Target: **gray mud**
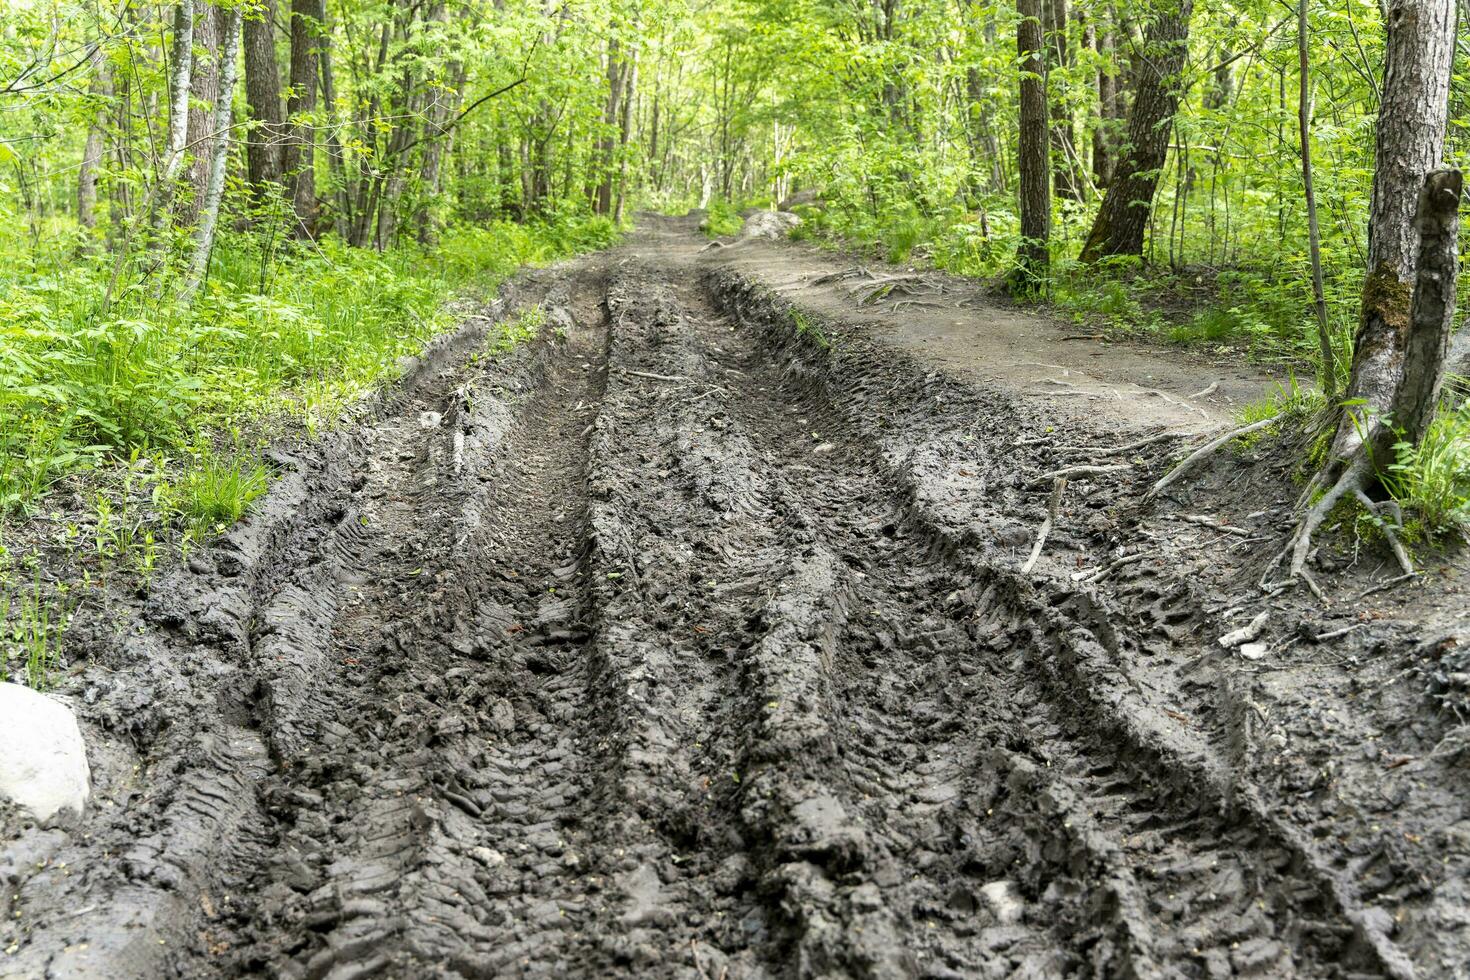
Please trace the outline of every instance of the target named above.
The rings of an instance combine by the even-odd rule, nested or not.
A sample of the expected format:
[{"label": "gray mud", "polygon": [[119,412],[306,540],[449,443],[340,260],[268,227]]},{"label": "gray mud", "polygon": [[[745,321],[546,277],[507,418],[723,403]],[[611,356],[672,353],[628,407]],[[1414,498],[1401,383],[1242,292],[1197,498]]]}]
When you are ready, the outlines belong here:
[{"label": "gray mud", "polygon": [[716,263],[665,265],[616,253],[529,278],[513,298],[549,311],[544,335],[506,357],[479,356],[471,333],[432,353],[356,427],[278,463],[283,477],[255,517],[156,587],[138,624],[82,624],[96,636],[81,709],[98,746],[97,807],[73,832],[5,825],[4,977],[478,977],[619,975],[701,977],[1410,976],[1418,950],[1396,946],[1392,917],[1227,763],[1220,744],[1156,711],[1134,662],[1192,651],[1204,620],[1193,593],[1138,572],[1101,587],[1015,571],[1045,506],[1030,482],[1048,461],[1021,437],[1046,425],[1028,409],[850,337],[797,325],[783,301]]}]

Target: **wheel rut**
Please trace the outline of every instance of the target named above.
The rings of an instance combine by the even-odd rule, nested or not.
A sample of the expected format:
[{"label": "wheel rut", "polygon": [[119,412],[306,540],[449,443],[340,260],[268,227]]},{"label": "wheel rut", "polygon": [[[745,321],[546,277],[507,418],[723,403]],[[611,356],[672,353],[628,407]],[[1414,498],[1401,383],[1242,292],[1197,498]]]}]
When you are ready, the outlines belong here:
[{"label": "wheel rut", "polygon": [[[907,374],[886,375],[831,355],[822,336],[691,267],[613,255],[584,262],[533,291],[537,338],[513,351],[481,350],[426,370],[342,448],[335,484],[303,482],[277,565],[249,573],[256,596],[228,648],[249,690],[232,705],[234,835],[205,881],[197,939],[170,950],[165,971],[187,976],[371,977],[554,977],[606,974],[687,978],[1177,976],[1181,977],[1401,975],[1382,927],[1312,865],[1310,849],[1217,779],[1207,749],[1151,739],[1110,662],[1131,637],[1092,593],[1023,580],[983,532],[1017,520],[1003,440],[984,431],[997,409]],[[223,649],[198,611],[175,628]],[[145,975],[158,959],[134,959],[118,976]]]}]

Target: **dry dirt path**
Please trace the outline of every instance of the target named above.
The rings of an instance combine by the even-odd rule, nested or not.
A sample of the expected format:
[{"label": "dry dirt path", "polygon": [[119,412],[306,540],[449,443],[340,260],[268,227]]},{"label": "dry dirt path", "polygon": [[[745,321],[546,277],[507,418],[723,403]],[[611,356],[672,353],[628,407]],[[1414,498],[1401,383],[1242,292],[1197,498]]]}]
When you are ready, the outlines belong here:
[{"label": "dry dirt path", "polygon": [[[1234,778],[1221,737],[1171,720],[1150,655],[1197,653],[1201,616],[1189,591],[1145,575],[1111,588],[1016,571],[1037,519],[1034,478],[1048,465],[1028,436],[1056,424],[1044,398],[1031,404],[793,322],[779,293],[698,243],[677,223],[656,223],[621,249],[529,277],[513,298],[546,311],[541,337],[508,355],[485,356],[473,330],[440,346],[355,428],[278,462],[285,476],[256,517],[157,588],[138,624],[91,624],[98,650],[82,713],[97,746],[97,807],[76,832],[5,827],[2,977],[740,977],[1407,976],[1413,971],[1385,916],[1298,828]],[[1181,424],[1199,413],[1169,399],[1147,421]],[[1118,437],[1120,415],[1062,433]]]}]

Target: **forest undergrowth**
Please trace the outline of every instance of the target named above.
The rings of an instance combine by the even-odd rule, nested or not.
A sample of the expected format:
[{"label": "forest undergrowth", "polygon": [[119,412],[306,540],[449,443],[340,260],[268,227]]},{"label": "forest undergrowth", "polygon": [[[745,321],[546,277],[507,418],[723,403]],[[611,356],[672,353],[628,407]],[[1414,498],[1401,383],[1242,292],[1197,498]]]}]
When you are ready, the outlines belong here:
[{"label": "forest undergrowth", "polygon": [[[40,687],[55,662],[70,610],[92,582],[43,581],[35,551],[6,544],[6,524],[44,523],[54,547],[84,558],[88,577],[124,573],[146,587],[165,556],[179,555],[238,521],[269,485],[272,469],[263,453],[274,440],[315,436],[338,421],[365,393],[396,378],[401,360],[464,320],[452,299],[486,299],[515,270],[612,244],[618,231],[607,218],[580,216],[538,223],[497,222],[448,230],[432,249],[407,242],[383,252],[349,248],[330,236],[314,242],[271,241],[256,234],[221,234],[207,283],[194,303],[181,304],[141,279],[106,305],[110,264],[8,240],[0,264],[0,577],[0,681],[12,675]],[[525,334],[505,324],[507,346]],[[55,507],[52,492],[81,507]]]}]

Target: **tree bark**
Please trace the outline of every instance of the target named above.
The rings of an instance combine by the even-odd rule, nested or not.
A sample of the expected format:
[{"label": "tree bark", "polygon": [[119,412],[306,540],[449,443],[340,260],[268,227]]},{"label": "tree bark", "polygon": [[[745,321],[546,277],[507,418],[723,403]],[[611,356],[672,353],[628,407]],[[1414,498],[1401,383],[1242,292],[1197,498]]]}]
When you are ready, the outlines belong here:
[{"label": "tree bark", "polygon": [[600,215],[607,215],[611,213],[613,201],[613,160],[618,143],[615,133],[621,118],[623,91],[628,69],[619,41],[615,38],[608,40],[606,77],[608,84],[608,94],[603,117],[603,132],[598,141],[597,162],[600,172],[594,196],[594,211]]},{"label": "tree bark", "polygon": [[[1412,443],[1420,440],[1432,416],[1441,380],[1454,303],[1457,217],[1461,178],[1457,171],[1436,171],[1444,145],[1456,22],[1455,0],[1389,0],[1386,15],[1385,67],[1377,126],[1368,256],[1352,368],[1329,456],[1302,496],[1310,503],[1288,546],[1291,576],[1303,576],[1315,533],[1341,499],[1354,497],[1372,507],[1368,489],[1394,457],[1395,427]],[[1405,572],[1412,570],[1408,559],[1390,528],[1384,529]]]},{"label": "tree bark", "polygon": [[94,246],[90,232],[96,228],[97,185],[101,163],[105,148],[107,119],[109,115],[106,101],[111,93],[111,81],[109,64],[99,44],[91,59],[93,74],[89,95],[98,102],[89,125],[78,175],[77,194],[77,206],[78,222],[84,233],[81,246],[83,252],[90,252]]},{"label": "tree bark", "polygon": [[1074,169],[1076,154],[1073,122],[1066,100],[1066,83],[1064,75],[1071,62],[1068,32],[1068,0],[1045,0],[1047,63],[1047,85],[1050,97],[1049,114],[1051,150],[1054,190],[1058,197],[1074,200],[1080,199],[1079,181]]},{"label": "tree bark", "polygon": [[296,217],[293,233],[296,237],[313,237],[316,207],[314,173],[314,123],[307,117],[316,110],[317,100],[318,61],[321,31],[325,21],[325,0],[292,0],[291,27],[290,95],[286,106],[290,134],[285,146],[283,167],[288,183],[289,195]]},{"label": "tree bark", "polygon": [[211,129],[221,85],[219,65],[221,33],[224,13],[206,0],[195,0],[194,59],[188,117],[188,148],[187,177],[191,192],[187,200],[180,201],[176,210],[176,219],[180,227],[192,227],[197,220],[209,182],[210,166]]},{"label": "tree bark", "polygon": [[1308,40],[1308,0],[1298,0],[1298,31],[1299,87],[1298,112],[1301,162],[1304,192],[1308,220],[1309,246],[1314,304],[1317,319],[1320,354],[1322,361],[1322,389],[1329,402],[1335,400],[1336,370],[1326,306],[1321,259],[1320,234],[1314,187],[1311,154],[1310,121],[1312,112]]},{"label": "tree bark", "polygon": [[[208,269],[224,187],[229,153],[234,91],[237,81],[242,13],[238,6],[226,12],[222,11],[223,21],[220,31],[218,48],[219,62],[218,90],[211,122],[213,135],[208,142],[209,176],[201,199],[192,260],[181,298],[187,301],[201,286]],[[205,156],[202,146],[198,155]]]},{"label": "tree bark", "polygon": [[184,166],[187,143],[189,106],[192,78],[192,51],[194,31],[194,0],[178,0],[174,13],[172,55],[169,92],[169,121],[167,143],[149,221],[156,228],[161,226],[165,215],[170,211],[176,190],[176,185]]},{"label": "tree bark", "polygon": [[1116,78],[1109,64],[1114,52],[1114,37],[1111,23],[1101,19],[1094,27],[1094,38],[1095,48],[1101,63],[1097,74],[1098,118],[1092,132],[1092,163],[1094,184],[1104,189],[1109,182],[1111,171],[1111,122],[1115,118]]},{"label": "tree bark", "polygon": [[1390,415],[1404,440],[1417,445],[1427,431],[1438,403],[1454,322],[1458,266],[1457,240],[1463,179],[1459,169],[1442,169],[1429,172],[1418,202],[1416,223],[1420,239],[1409,330],[1405,341],[1402,368]]},{"label": "tree bark", "polygon": [[1017,47],[1021,72],[1019,154],[1021,234],[1016,266],[1010,277],[1011,292],[1018,295],[1034,295],[1043,283],[1049,266],[1050,196],[1049,182],[1047,105],[1044,75],[1045,63],[1041,29],[1042,0],[1018,0]]},{"label": "tree bark", "polygon": [[1115,164],[1109,186],[1081,254],[1082,261],[1092,262],[1107,256],[1142,255],[1145,232],[1160,174],[1167,156],[1172,121],[1178,107],[1180,78],[1186,55],[1193,0],[1166,0],[1166,7],[1146,29],[1142,56],[1138,58],[1132,109],[1129,115],[1127,141]]},{"label": "tree bark", "polygon": [[282,178],[282,143],[283,137],[280,75],[276,53],[273,22],[275,10],[275,0],[262,0],[261,7],[243,25],[246,98],[252,119],[260,125],[250,132],[246,147],[247,179],[258,197],[268,184],[279,183]]},{"label": "tree bark", "polygon": [[1378,119],[1374,175],[1368,235],[1368,266],[1355,342],[1351,375],[1345,394],[1348,401],[1360,403],[1343,413],[1334,442],[1333,456],[1342,461],[1359,449],[1365,432],[1371,436],[1382,428],[1400,379],[1409,328],[1415,263],[1420,248],[1416,214],[1425,174],[1439,165],[1444,144],[1456,20],[1455,0],[1389,0],[1385,68]]}]

